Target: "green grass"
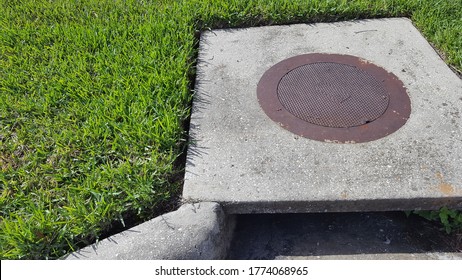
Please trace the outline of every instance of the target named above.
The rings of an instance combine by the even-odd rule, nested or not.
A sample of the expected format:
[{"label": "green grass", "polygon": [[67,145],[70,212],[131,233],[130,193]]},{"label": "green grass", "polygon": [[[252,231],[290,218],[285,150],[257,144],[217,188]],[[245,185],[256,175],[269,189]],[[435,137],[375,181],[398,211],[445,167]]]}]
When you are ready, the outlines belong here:
[{"label": "green grass", "polygon": [[181,168],[176,163],[186,144],[185,122],[188,118],[198,32],[207,28],[239,27],[302,22],[336,21],[350,19],[401,16],[410,17],[427,38],[444,53],[447,62],[457,69],[462,70],[462,0],[447,1],[427,0],[354,1],[330,0],[229,0],[152,1],[144,0],[0,0],[0,187],[1,191],[0,259],[34,259],[57,258],[96,239],[128,219],[142,220],[152,218],[156,209],[179,195]]}]

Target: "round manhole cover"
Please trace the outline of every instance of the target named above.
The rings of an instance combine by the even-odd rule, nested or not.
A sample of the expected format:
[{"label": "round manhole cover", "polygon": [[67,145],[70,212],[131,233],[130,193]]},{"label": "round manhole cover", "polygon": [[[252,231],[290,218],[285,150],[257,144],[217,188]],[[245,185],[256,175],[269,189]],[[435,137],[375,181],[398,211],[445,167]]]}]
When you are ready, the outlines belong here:
[{"label": "round manhole cover", "polygon": [[257,93],[260,104],[267,115],[283,127],[290,131],[307,138],[329,142],[354,143],[371,141],[389,135],[405,124],[410,114],[410,100],[402,83],[396,76],[377,66],[360,58],[346,55],[324,54],[307,54],[290,58],[280,62],[269,69],[262,77],[258,85]]}]

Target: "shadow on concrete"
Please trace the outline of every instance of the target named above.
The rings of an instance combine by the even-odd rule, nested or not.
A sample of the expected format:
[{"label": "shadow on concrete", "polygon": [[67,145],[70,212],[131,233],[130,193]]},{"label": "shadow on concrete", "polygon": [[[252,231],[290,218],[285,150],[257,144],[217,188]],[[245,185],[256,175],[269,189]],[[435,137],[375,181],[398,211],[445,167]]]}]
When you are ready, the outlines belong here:
[{"label": "shadow on concrete", "polygon": [[364,213],[334,213],[312,214],[268,214],[238,215],[236,221],[236,229],[228,259],[295,259],[326,258],[347,259],[356,256],[372,255],[372,259],[380,259],[390,255],[396,256],[390,258],[407,258],[414,254],[449,253],[458,257],[461,249],[456,235],[448,235],[441,230],[439,226],[415,215],[408,217],[402,212],[368,212]]}]

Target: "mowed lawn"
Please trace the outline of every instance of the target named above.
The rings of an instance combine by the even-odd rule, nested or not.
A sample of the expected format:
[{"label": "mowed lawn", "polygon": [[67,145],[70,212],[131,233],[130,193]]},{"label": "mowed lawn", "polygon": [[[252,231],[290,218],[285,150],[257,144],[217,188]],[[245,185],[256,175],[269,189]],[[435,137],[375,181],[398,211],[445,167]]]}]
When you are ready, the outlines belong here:
[{"label": "mowed lawn", "polygon": [[382,17],[408,16],[429,41],[436,47],[455,71],[462,70],[462,0],[389,0],[311,0],[183,0],[0,0],[0,238],[0,259],[54,259],[94,241],[117,228],[125,227],[125,222],[140,222],[153,217],[180,196],[182,167],[181,156],[187,144],[187,122],[193,93],[194,69],[200,31],[212,28],[241,27],[291,23],[306,23]]}]

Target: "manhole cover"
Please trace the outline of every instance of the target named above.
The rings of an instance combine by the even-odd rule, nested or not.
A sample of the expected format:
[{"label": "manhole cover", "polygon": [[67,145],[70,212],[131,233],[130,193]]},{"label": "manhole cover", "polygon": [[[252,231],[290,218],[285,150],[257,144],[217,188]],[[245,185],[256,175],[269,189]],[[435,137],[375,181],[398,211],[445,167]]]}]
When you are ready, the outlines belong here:
[{"label": "manhole cover", "polygon": [[402,83],[396,76],[377,66],[360,58],[346,55],[324,54],[306,54],[287,59],[278,63],[265,72],[258,85],[257,93],[260,104],[267,115],[283,127],[292,132],[307,138],[329,142],[354,143],[371,141],[388,135],[399,129],[408,120],[410,113],[410,100]]}]

